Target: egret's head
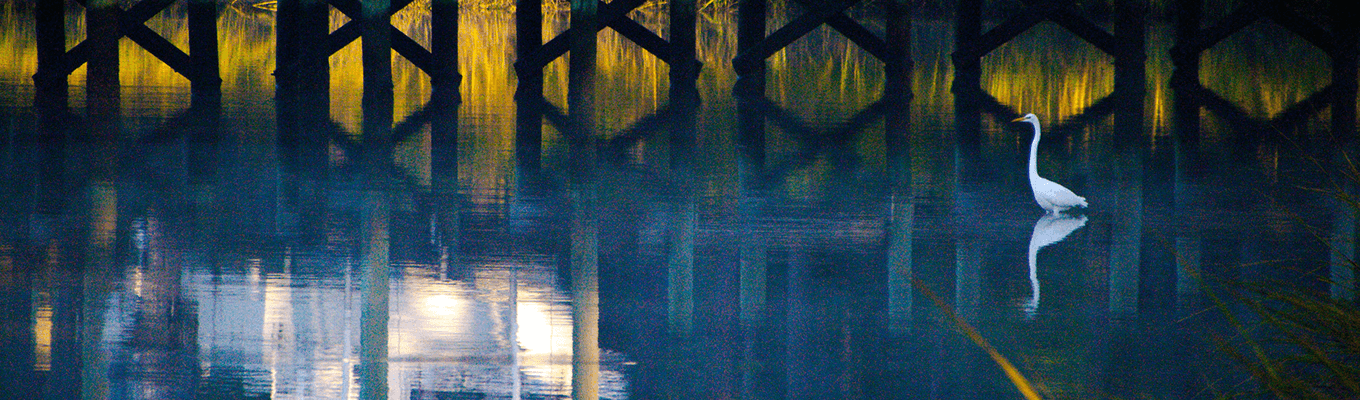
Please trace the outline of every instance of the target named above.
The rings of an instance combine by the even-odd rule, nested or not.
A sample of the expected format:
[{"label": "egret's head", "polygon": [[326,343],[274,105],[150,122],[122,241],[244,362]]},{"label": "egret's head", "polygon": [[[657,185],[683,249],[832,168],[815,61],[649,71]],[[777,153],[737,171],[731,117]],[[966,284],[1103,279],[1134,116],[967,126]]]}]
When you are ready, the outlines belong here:
[{"label": "egret's head", "polygon": [[1027,122],[1035,124],[1039,123],[1038,117],[1031,113],[1022,117],[1014,119],[1010,122]]}]

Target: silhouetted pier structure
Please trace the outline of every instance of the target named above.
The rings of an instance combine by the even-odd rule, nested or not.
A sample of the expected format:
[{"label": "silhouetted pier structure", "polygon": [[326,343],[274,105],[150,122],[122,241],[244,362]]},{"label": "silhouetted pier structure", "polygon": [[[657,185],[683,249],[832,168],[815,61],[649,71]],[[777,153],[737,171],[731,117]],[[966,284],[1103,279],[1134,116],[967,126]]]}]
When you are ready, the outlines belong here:
[{"label": "silhouetted pier structure", "polygon": [[36,105],[46,108],[65,108],[67,103],[67,77],[81,65],[88,65],[86,83],[89,106],[93,113],[117,111],[120,95],[118,42],[123,36],[133,41],[181,75],[190,80],[196,104],[205,101],[215,102],[220,86],[216,22],[217,8],[215,0],[188,0],[189,52],[185,52],[143,24],[150,18],[173,4],[176,0],[143,0],[124,10],[116,0],[76,0],[86,11],[86,39],[69,50],[65,49],[66,31],[64,14],[65,0],[38,0],[34,12],[37,29],[35,37],[38,51],[38,65],[34,80],[37,91]]},{"label": "silhouetted pier structure", "polygon": [[885,35],[881,38],[844,13],[851,7],[859,4],[862,0],[841,0],[820,4],[807,0],[795,1],[805,9],[804,13],[768,35],[765,34],[767,15],[767,0],[739,0],[738,5],[738,54],[732,61],[739,78],[733,92],[740,96],[763,96],[765,89],[765,72],[764,60],[824,24],[831,27],[883,63],[886,81],[885,94],[910,95],[910,72],[913,66],[910,50],[911,11],[914,3],[903,0],[888,0],[880,1],[884,17]]},{"label": "silhouetted pier structure", "polygon": [[1018,36],[1038,23],[1051,21],[1113,57],[1116,71],[1115,86],[1131,90],[1141,90],[1144,83],[1146,0],[1122,1],[1114,2],[1113,31],[1109,31],[1075,11],[1078,7],[1069,0],[1026,0],[1022,9],[1014,13],[995,27],[983,32],[983,0],[959,0],[957,8],[957,18],[955,28],[955,51],[952,56],[955,69],[955,88],[977,88],[980,77],[981,58]]},{"label": "silhouetted pier structure", "polygon": [[[1352,2],[1338,1],[1326,2],[1331,27],[1326,26],[1303,16],[1286,1],[1247,0],[1225,16],[1215,21],[1208,21],[1204,16],[1205,0],[1177,0],[1175,21],[1175,44],[1169,52],[1175,68],[1170,85],[1176,89],[1176,114],[1192,114],[1202,107],[1230,121],[1235,129],[1258,138],[1267,124],[1290,129],[1330,105],[1333,137],[1347,141],[1354,135],[1357,82],[1357,55],[1360,50],[1360,27],[1345,18],[1360,12],[1360,7]],[[1274,117],[1264,120],[1251,117],[1230,102],[1203,87],[1199,80],[1201,55],[1218,43],[1260,20],[1269,20],[1297,35],[1326,54],[1331,64],[1331,83],[1325,88]],[[1198,125],[1181,130],[1189,140],[1197,139]]]},{"label": "silhouetted pier structure", "polygon": [[[1178,90],[1178,110],[1206,107],[1246,128],[1277,122],[1288,126],[1329,106],[1338,138],[1353,134],[1359,29],[1336,18],[1320,24],[1296,11],[1288,2],[1249,0],[1217,21],[1204,21],[1205,0],[1178,0],[1175,4],[1176,44],[1170,52],[1176,69],[1171,82]],[[277,62],[274,73],[281,99],[304,93],[328,98],[329,56],[362,37],[365,101],[390,102],[392,87],[391,51],[398,53],[431,77],[434,101],[459,102],[458,29],[459,8],[455,0],[430,1],[430,45],[428,49],[390,24],[392,15],[410,6],[414,0],[280,0],[277,4]],[[87,12],[87,39],[66,50],[65,0],[40,0],[34,7],[38,61],[35,103],[45,109],[66,107],[68,75],[82,65],[88,65],[87,86],[89,111],[95,115],[118,109],[119,96],[117,40],[127,37],[191,82],[195,105],[218,102],[220,84],[216,0],[185,0],[189,40],[187,52],[145,26],[145,22],[179,0],[142,0],[125,9],[111,0],[75,0]],[[669,65],[672,97],[694,96],[700,63],[696,58],[695,28],[698,5],[692,0],[670,1],[666,39],[627,16],[645,0],[572,1],[570,29],[544,42],[542,0],[518,0],[516,16],[517,98],[542,98],[543,67],[570,52],[570,87],[577,91],[593,86],[598,31],[609,27]],[[1253,120],[1198,84],[1200,54],[1226,38],[1261,19],[1272,20],[1322,50],[1331,60],[1332,85],[1274,120]],[[959,0],[955,12],[954,86],[959,93],[977,92],[982,58],[1037,24],[1049,20],[1114,58],[1116,91],[1136,98],[1145,85],[1147,1],[1115,2],[1108,23],[1089,18],[1068,0],[1028,0],[984,33],[984,1]],[[765,59],[822,25],[830,26],[885,65],[885,95],[910,97],[912,2],[885,0],[876,2],[884,17],[882,36],[846,15],[860,0],[845,0],[824,4],[796,1],[805,11],[766,36],[768,0],[740,0],[737,4],[738,53],[732,61],[738,77],[732,92],[743,98],[764,95]],[[1358,6],[1340,1],[1325,5],[1330,16],[1352,15]],[[352,19],[332,32],[328,25],[332,7]],[[586,106],[592,93],[575,93],[568,96]]]}]

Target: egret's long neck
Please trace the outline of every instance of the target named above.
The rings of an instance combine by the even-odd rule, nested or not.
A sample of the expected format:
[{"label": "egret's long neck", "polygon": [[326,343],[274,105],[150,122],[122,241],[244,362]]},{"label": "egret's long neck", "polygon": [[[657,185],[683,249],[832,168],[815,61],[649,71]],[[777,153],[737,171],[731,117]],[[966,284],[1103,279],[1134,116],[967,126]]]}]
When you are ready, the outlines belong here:
[{"label": "egret's long neck", "polygon": [[1040,139],[1040,127],[1037,122],[1033,122],[1032,124],[1034,128],[1034,136],[1031,145],[1028,166],[1028,170],[1031,180],[1038,178],[1037,167],[1037,151]]}]

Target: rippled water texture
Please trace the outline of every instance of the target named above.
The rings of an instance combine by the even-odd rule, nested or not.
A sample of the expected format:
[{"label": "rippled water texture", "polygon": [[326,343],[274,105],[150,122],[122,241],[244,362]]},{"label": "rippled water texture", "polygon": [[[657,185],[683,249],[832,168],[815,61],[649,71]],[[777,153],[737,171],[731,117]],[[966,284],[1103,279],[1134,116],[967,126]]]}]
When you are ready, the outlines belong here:
[{"label": "rippled water texture", "polygon": [[[882,64],[825,26],[769,59],[767,104],[733,98],[736,17],[729,11],[707,10],[699,17],[699,103],[670,101],[667,65],[607,29],[600,36],[594,113],[584,119],[597,136],[581,141],[558,129],[566,111],[567,62],[559,59],[544,70],[549,111],[515,103],[513,12],[465,8],[460,21],[462,105],[428,108],[429,78],[396,55],[391,125],[361,105],[363,71],[357,42],[331,57],[330,98],[318,104],[286,104],[275,99],[273,11],[239,2],[224,5],[219,21],[222,86],[221,111],[204,115],[190,110],[189,82],[128,40],[121,41],[121,91],[115,113],[86,112],[85,66],[71,75],[70,114],[40,119],[33,107],[36,54],[32,11],[6,1],[0,36],[0,311],[0,389],[24,398],[720,399],[1002,399],[1022,396],[992,357],[962,331],[971,328],[1048,398],[1198,398],[1256,390],[1247,373],[1218,347],[1270,336],[1251,319],[1224,320],[1244,307],[1214,288],[1267,283],[1338,298],[1353,296],[1355,211],[1335,198],[1355,188],[1341,175],[1351,144],[1336,145],[1325,106],[1289,126],[1269,122],[1328,84],[1327,56],[1276,25],[1260,22],[1204,53],[1200,82],[1261,124],[1244,125],[1209,108],[1177,119],[1169,81],[1171,28],[1159,22],[1149,26],[1146,96],[1094,117],[1088,108],[1114,92],[1112,59],[1051,23],[1042,23],[983,59],[981,87],[1001,105],[1040,116],[1047,128],[1038,152],[1038,172],[1088,198],[1088,211],[1047,217],[1032,198],[1025,169],[1032,133],[951,92],[953,25],[945,18],[913,21],[911,102],[877,104],[884,87]],[[178,4],[147,24],[183,48],[189,36]],[[419,10],[395,17],[396,26],[427,44],[429,20]],[[67,11],[68,47],[84,39],[84,14],[72,3]],[[649,5],[635,15],[645,26],[664,33],[665,7]],[[548,10],[545,37],[564,31],[568,14]],[[1197,141],[1176,133],[1198,124]],[[878,30],[871,10],[856,16]],[[790,19],[776,11],[771,27]],[[332,29],[348,20],[336,12]]]}]

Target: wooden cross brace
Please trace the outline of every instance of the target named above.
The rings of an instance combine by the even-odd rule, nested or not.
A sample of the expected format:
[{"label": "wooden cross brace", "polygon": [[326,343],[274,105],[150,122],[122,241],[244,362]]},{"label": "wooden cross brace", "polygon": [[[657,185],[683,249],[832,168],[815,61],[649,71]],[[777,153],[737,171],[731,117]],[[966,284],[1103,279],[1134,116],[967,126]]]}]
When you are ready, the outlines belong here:
[{"label": "wooden cross brace", "polygon": [[[177,0],[142,0],[126,10],[116,7],[111,8],[118,18],[119,36],[129,38],[178,73],[191,81],[206,80],[210,83],[220,82],[220,77],[211,74],[195,72],[193,58],[175,45],[146,26],[145,22]],[[65,77],[89,61],[91,49],[90,39],[88,38],[66,52],[63,65],[50,73]],[[87,0],[75,0],[78,4],[88,8]]]},{"label": "wooden cross brace", "polygon": [[1323,109],[1332,105],[1342,89],[1339,84],[1333,83],[1285,109],[1275,116],[1263,119],[1250,116],[1245,110],[1214,92],[1200,85],[1193,85],[1186,87],[1179,87],[1175,89],[1186,91],[1193,96],[1193,101],[1223,118],[1236,130],[1258,138],[1265,132],[1290,130],[1306,123],[1308,118],[1315,116]]},{"label": "wooden cross brace", "polygon": [[[1141,49],[1136,43],[1117,36],[1106,31],[1101,27],[1074,12],[1071,4],[1061,0],[1025,0],[1026,7],[1015,13],[1007,20],[983,34],[971,43],[966,43],[952,55],[955,63],[969,63],[979,59],[1045,19],[1051,21],[1064,28],[1104,52],[1114,57],[1119,57]],[[1141,60],[1142,54],[1133,54]]]},{"label": "wooden cross brace", "polygon": [[1213,26],[1201,30],[1186,42],[1174,46],[1171,50],[1172,56],[1176,58],[1195,57],[1235,33],[1261,19],[1269,19],[1306,40],[1334,59],[1347,56],[1341,50],[1347,48],[1341,41],[1348,39],[1329,32],[1302,16],[1282,2],[1274,1],[1249,0],[1245,4],[1221,19]]},{"label": "wooden cross brace", "polygon": [[[333,54],[361,37],[363,30],[362,4],[357,0],[325,0],[331,5],[351,19],[351,20],[328,35],[326,45],[328,50],[326,54]],[[430,76],[438,76],[440,66],[434,54],[397,28],[391,25],[389,20],[385,22],[390,30],[391,43],[392,49]],[[386,14],[389,18],[413,2],[413,0],[393,0]],[[457,79],[457,74],[455,70],[452,75]]]},{"label": "wooden cross brace", "polygon": [[[1076,115],[1061,121],[1055,121],[1047,126],[1045,135],[1056,136],[1070,131],[1079,129],[1088,124],[1100,121],[1119,110],[1120,102],[1130,100],[1129,96],[1141,96],[1141,93],[1121,93],[1117,91],[1096,101]],[[971,97],[973,102],[979,105],[982,112],[989,114],[1001,121],[1010,121],[1021,116],[1016,110],[1000,101],[985,91],[977,89],[964,89],[969,91],[965,95]]]},{"label": "wooden cross brace", "polygon": [[808,11],[763,39],[751,48],[741,53],[733,59],[734,68],[740,74],[750,73],[760,68],[767,58],[823,24],[830,26],[881,61],[886,63],[893,62],[895,55],[894,50],[883,40],[854,20],[845,15],[843,12],[861,0],[842,0],[826,5],[815,4],[815,0],[796,0],[799,4],[803,5]]},{"label": "wooden cross brace", "polygon": [[833,149],[845,146],[857,137],[871,123],[877,119],[886,115],[896,104],[896,100],[891,98],[883,98],[859,111],[845,122],[827,130],[815,129],[770,100],[764,97],[758,97],[746,100],[752,110],[776,123],[783,131],[797,135],[802,141],[799,151],[787,162],[769,169],[760,179],[767,181],[780,181],[793,172],[812,164],[818,156]]},{"label": "wooden cross brace", "polygon": [[[598,24],[594,27],[580,27],[574,26],[545,43],[531,54],[523,55],[514,63],[514,67],[519,75],[540,71],[550,63],[566,54],[569,49],[571,34],[580,29],[593,29],[598,32],[608,26],[660,59],[668,63],[672,62],[670,55],[674,54],[673,49],[674,44],[664,39],[627,16],[629,12],[644,4],[647,0],[615,0],[607,3],[603,1],[598,1]],[[702,64],[694,61],[695,71]]]}]

